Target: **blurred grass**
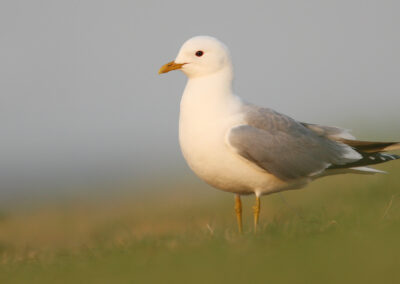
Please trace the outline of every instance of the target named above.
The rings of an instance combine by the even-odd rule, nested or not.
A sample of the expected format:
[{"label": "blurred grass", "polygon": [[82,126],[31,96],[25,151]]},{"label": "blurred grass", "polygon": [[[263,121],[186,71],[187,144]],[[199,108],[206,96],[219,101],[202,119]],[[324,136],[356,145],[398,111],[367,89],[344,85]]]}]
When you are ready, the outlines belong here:
[{"label": "blurred grass", "polygon": [[74,200],[62,200],[24,207],[6,207],[0,211],[0,283],[400,283],[400,163],[393,162],[378,168],[388,171],[388,175],[361,176],[347,175],[324,178],[313,183],[303,190],[284,192],[262,198],[261,227],[255,236],[252,231],[252,205],[254,197],[244,198],[244,211],[245,233],[241,236],[237,234],[233,205],[233,195],[212,189],[203,183],[178,179],[167,186],[158,180],[158,185],[149,186],[142,194],[135,193],[92,200],[88,197]]}]

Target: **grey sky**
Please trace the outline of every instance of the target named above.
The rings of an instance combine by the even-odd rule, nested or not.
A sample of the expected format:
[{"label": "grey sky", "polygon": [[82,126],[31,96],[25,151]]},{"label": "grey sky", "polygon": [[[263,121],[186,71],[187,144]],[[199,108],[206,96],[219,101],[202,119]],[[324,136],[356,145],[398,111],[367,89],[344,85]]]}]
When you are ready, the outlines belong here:
[{"label": "grey sky", "polygon": [[150,172],[158,172],[174,165],[178,168],[186,167],[179,151],[177,135],[179,101],[186,79],[177,72],[162,77],[157,75],[158,68],[175,57],[180,46],[186,39],[201,34],[216,36],[230,47],[235,68],[235,90],[245,100],[273,108],[300,120],[352,128],[359,138],[400,139],[400,85],[399,80],[400,52],[400,1],[125,1],[33,1],[3,0],[0,4],[0,129],[1,134],[0,155],[0,186],[23,180],[28,183],[66,176],[72,180],[84,176],[96,177],[103,174],[132,176]]}]

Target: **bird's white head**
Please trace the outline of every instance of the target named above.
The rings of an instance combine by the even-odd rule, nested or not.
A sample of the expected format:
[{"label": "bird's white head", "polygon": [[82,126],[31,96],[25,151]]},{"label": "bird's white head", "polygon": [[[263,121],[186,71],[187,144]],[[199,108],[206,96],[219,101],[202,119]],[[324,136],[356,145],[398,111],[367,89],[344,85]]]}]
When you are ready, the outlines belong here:
[{"label": "bird's white head", "polygon": [[232,68],[229,51],[225,45],[215,38],[208,36],[196,36],[186,41],[182,46],[175,60],[166,64],[159,69],[159,74],[166,73],[173,70],[180,70],[190,78],[199,77],[209,75],[225,69],[230,72]]}]

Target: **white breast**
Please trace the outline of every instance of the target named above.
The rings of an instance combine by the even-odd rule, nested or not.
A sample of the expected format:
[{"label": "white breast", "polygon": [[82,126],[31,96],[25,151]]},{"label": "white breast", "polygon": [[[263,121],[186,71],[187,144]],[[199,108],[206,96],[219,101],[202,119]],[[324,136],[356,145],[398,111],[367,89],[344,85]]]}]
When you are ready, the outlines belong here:
[{"label": "white breast", "polygon": [[182,151],[187,162],[193,171],[201,178],[211,185],[220,189],[227,191],[245,194],[257,191],[267,191],[277,188],[277,183],[281,183],[272,176],[238,155],[230,148],[226,142],[226,136],[231,128],[244,123],[243,114],[240,112],[242,103],[239,98],[229,94],[225,96],[208,92],[202,93],[198,87],[194,90],[188,83],[181,101],[181,107],[179,125],[179,138]]}]

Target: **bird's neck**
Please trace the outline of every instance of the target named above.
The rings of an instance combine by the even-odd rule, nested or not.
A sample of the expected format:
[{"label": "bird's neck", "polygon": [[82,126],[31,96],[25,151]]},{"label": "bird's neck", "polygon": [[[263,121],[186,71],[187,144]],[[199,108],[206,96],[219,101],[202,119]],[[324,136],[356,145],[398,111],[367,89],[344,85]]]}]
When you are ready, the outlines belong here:
[{"label": "bird's neck", "polygon": [[231,66],[228,66],[216,72],[205,76],[190,78],[187,83],[182,100],[182,103],[187,100],[190,100],[192,103],[205,104],[205,103],[210,107],[214,106],[219,107],[220,105],[227,104],[235,98],[232,92],[232,88],[233,74]]}]

